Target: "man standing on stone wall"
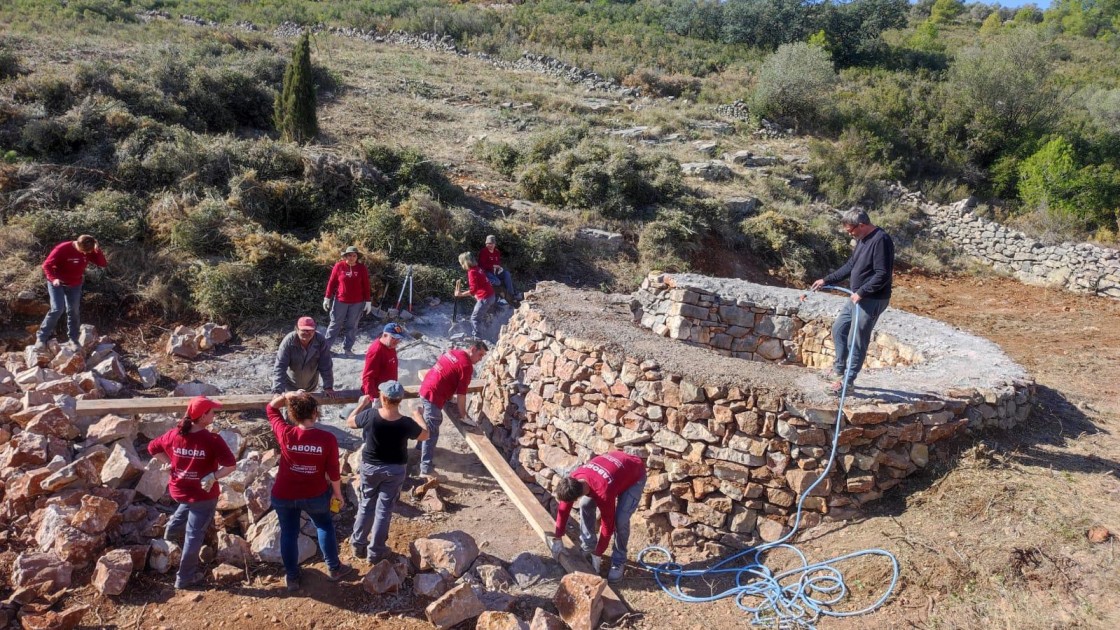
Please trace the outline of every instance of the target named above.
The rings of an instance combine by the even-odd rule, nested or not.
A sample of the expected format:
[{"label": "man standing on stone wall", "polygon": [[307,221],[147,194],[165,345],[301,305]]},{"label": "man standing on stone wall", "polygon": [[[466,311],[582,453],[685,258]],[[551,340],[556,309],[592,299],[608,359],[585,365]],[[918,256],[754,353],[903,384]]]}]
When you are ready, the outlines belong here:
[{"label": "man standing on stone wall", "polygon": [[852,367],[847,383],[849,389],[862,367],[873,329],[879,317],[887,308],[891,294],[894,257],[894,242],[882,229],[872,224],[865,211],[854,207],[842,216],[841,223],[845,231],[857,241],[853,254],[842,267],[825,277],[814,282],[811,289],[817,290],[826,285],[831,285],[850,277],[851,296],[832,327],[832,338],[835,348],[835,361],[829,377],[833,379],[830,390],[837,394],[843,389],[845,371],[848,363],[849,337],[854,311],[859,309],[851,360]]}]

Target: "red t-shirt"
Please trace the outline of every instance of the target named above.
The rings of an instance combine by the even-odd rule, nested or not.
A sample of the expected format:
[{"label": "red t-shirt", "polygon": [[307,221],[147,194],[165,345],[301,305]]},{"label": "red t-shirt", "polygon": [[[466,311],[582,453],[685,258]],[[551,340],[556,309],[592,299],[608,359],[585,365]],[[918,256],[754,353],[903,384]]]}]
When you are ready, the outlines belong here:
[{"label": "red t-shirt", "polygon": [[494,273],[495,267],[501,266],[501,254],[499,249],[495,247],[492,253],[487,247],[483,247],[478,256],[479,265],[485,272]]},{"label": "red t-shirt", "polygon": [[441,355],[432,369],[428,371],[420,387],[419,395],[441,409],[454,394],[466,395],[473,373],[473,365],[467,352],[460,349],[453,349]]},{"label": "red t-shirt", "polygon": [[74,286],[81,285],[86,267],[91,262],[96,265],[103,268],[107,266],[107,262],[102,252],[96,250],[87,254],[80,251],[72,241],[65,241],[55,246],[42,265],[47,280],[52,282],[57,279],[65,286]]},{"label": "red t-shirt", "polygon": [[489,298],[495,294],[494,289],[480,266],[470,267],[467,273],[470,293],[479,301]]},{"label": "red t-shirt", "polygon": [[218,435],[208,430],[193,431],[182,437],[175,428],[148,443],[148,450],[151,455],[166,454],[170,460],[171,475],[168,486],[171,497],[176,501],[190,503],[219,498],[220,486],[216,482],[209,491],[203,490],[199,481],[205,476],[216,471],[221,467],[234,466],[236,461],[226,442]]},{"label": "red t-shirt", "polygon": [[[619,495],[637,482],[645,472],[645,465],[641,458],[619,451],[615,451],[593,458],[586,464],[576,469],[570,476],[576,479],[587,482],[589,489],[588,496],[595,502],[600,514],[601,526],[595,554],[600,556],[604,553],[616,528],[615,513]],[[556,523],[555,536],[559,538],[563,535],[573,503],[559,502]]]},{"label": "red t-shirt", "polygon": [[325,298],[331,298],[337,296],[338,301],[347,304],[352,304],[370,301],[371,289],[368,269],[361,262],[351,266],[344,261],[339,261],[333,266],[326,289]]},{"label": "red t-shirt", "polygon": [[266,413],[280,446],[280,466],[272,491],[272,497],[284,500],[294,500],[318,497],[328,490],[327,477],[332,481],[340,480],[338,443],[333,434],[317,428],[305,429],[288,424],[279,411],[267,404]]},{"label": "red t-shirt", "polygon": [[378,386],[382,383],[392,380],[398,380],[398,359],[396,350],[382,343],[380,338],[372,342],[367,351],[361,382],[362,393],[376,398],[379,394]]}]

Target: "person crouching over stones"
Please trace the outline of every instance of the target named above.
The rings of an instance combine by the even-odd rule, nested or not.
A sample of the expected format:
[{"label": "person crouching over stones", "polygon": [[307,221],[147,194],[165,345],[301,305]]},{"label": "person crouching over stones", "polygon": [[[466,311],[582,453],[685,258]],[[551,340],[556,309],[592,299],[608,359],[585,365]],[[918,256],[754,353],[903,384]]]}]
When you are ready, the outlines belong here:
[{"label": "person crouching over stones", "polygon": [[[408,440],[427,440],[430,432],[424,422],[400,413],[400,404],[405,394],[405,388],[396,380],[389,380],[378,384],[381,409],[372,408],[370,396],[363,395],[347,419],[347,427],[354,429],[362,429],[364,446],[362,452],[360,502],[350,541],[355,557],[364,557],[372,564],[388,558],[391,550],[386,544],[393,509],[405,480],[408,454],[407,447]],[[369,539],[371,528],[373,532],[372,546]]]},{"label": "person crouching over stones", "polygon": [[[557,556],[563,549],[562,539],[573,504],[582,498],[580,513],[581,547],[583,551],[592,553],[592,567],[598,575],[601,571],[601,560],[613,533],[615,541],[608,581],[616,581],[622,578],[630,532],[630,520],[638,506],[646,481],[646,468],[641,458],[619,451],[614,451],[594,458],[559,481],[554,494],[559,503],[554,537],[550,542],[552,553]],[[596,506],[602,519],[597,544],[595,534]]]},{"label": "person crouching over stones", "polygon": [[185,415],[177,426],[148,444],[148,452],[162,464],[170,465],[169,495],[180,504],[166,525],[164,539],[170,541],[185,530],[181,557],[174,588],[181,589],[200,583],[205,577],[199,570],[200,554],[207,530],[214,516],[220,493],[220,489],[216,481],[234,473],[236,463],[235,456],[222,438],[208,429],[213,422],[216,411],[222,404],[201,395],[190,399]]},{"label": "person crouching over stones", "polygon": [[326,342],[328,350],[332,350],[334,341],[341,333],[343,337],[343,352],[351,355],[356,338],[359,319],[363,313],[369,314],[372,308],[369,271],[366,266],[358,261],[360,254],[356,247],[351,246],[345,250],[340,261],[334,265],[329,278],[323,302],[323,309],[329,313],[330,321],[326,334]]},{"label": "person crouching over stones", "polygon": [[[440,356],[435,364],[424,376],[419,391],[419,410],[430,432],[430,437],[418,443],[421,451],[420,464],[420,473],[426,476],[434,473],[434,453],[445,411],[455,420],[467,418],[467,391],[473,375],[474,365],[481,361],[488,350],[486,343],[477,339],[466,349],[454,348]],[[455,395],[455,404],[451,404],[451,397]]]},{"label": "person crouching over stones", "polygon": [[504,292],[505,299],[515,308],[519,306],[520,302],[514,288],[509,270],[502,266],[501,252],[497,248],[495,235],[487,235],[485,245],[478,255],[479,265],[483,270],[494,288]]},{"label": "person crouching over stones", "polygon": [[454,295],[456,299],[474,295],[476,303],[470,317],[472,328],[472,336],[479,337],[482,326],[481,321],[490,311],[495,303],[495,293],[494,288],[479,265],[475,256],[469,252],[462,252],[459,257],[459,261],[462,268],[467,271],[468,283],[468,290],[461,291],[461,281],[456,281]]},{"label": "person crouching over stones", "polygon": [[55,246],[41,265],[47,280],[50,307],[41,324],[36,337],[35,349],[45,350],[49,339],[54,334],[57,323],[64,310],[67,315],[67,331],[70,349],[75,351],[79,350],[80,304],[85,271],[89,262],[103,268],[107,267],[107,261],[96,239],[90,235],[81,235],[76,240],[62,242]]},{"label": "person crouching over stones", "polygon": [[298,319],[296,329],[285,336],[279,347],[273,368],[272,385],[272,393],[281,393],[300,390],[313,391],[318,387],[321,377],[324,393],[331,395],[334,390],[333,362],[325,336],[317,332],[315,322],[312,317],[305,316]]},{"label": "person crouching over stones", "polygon": [[[315,426],[319,418],[318,402],[306,391],[279,394],[266,407],[266,413],[280,448],[280,466],[271,494],[272,507],[277,512],[280,528],[280,550],[286,573],[286,587],[289,592],[300,590],[299,543],[301,513],[306,512],[316,527],[319,546],[328,569],[328,579],[335,583],[353,570],[340,562],[331,509],[331,500],[335,500],[340,509],[344,501],[341,488],[338,444],[334,435]],[[279,413],[285,406],[288,410],[288,421]]]}]

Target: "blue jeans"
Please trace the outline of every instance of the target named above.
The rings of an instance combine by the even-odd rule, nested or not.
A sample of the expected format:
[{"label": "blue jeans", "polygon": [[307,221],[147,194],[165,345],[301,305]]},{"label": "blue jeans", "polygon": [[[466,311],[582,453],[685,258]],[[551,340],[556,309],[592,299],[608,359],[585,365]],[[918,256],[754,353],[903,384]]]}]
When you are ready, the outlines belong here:
[{"label": "blue jeans", "polygon": [[[631,517],[637,510],[646,481],[646,475],[644,474],[639,480],[620,494],[616,508],[615,521],[614,547],[611,556],[611,567],[620,567],[624,565],[626,560],[628,543],[631,530]],[[594,548],[598,538],[598,532],[596,527],[597,515],[597,509],[594,501],[588,498],[580,504],[580,534],[581,543],[584,548]]]},{"label": "blue jeans", "polygon": [[332,349],[334,341],[340,334],[340,328],[343,338],[343,348],[347,353],[351,351],[356,340],[358,323],[365,307],[365,303],[361,302],[350,304],[343,303],[337,299],[333,302],[330,312],[330,321],[325,335],[328,350]]},{"label": "blue jeans", "polygon": [[214,516],[218,499],[187,503],[180,503],[166,525],[164,539],[170,540],[185,529],[180,563],[177,573],[177,584],[182,584],[192,579],[197,572],[200,562],[200,554],[207,530]]},{"label": "blue jeans", "polygon": [[417,447],[421,450],[420,465],[420,473],[426,475],[431,474],[434,467],[433,461],[435,448],[437,443],[443,418],[442,412],[445,412],[455,420],[460,419],[458,406],[454,399],[447,402],[441,410],[425,398],[420,397],[420,409],[422,416],[428,427],[430,436],[428,440],[418,442]]},{"label": "blue jeans", "polygon": [[503,268],[501,274],[496,274],[492,272],[486,272],[486,277],[495,289],[503,289],[505,293],[505,297],[510,300],[514,299],[516,295],[513,288],[512,279],[508,269]]},{"label": "blue jeans", "polygon": [[852,370],[846,383],[851,386],[862,367],[873,329],[879,317],[886,310],[890,299],[875,299],[863,298],[857,305],[847,300],[844,308],[834,323],[832,330],[832,337],[835,347],[834,371],[839,374],[844,374],[847,367],[849,345],[851,341],[849,337],[854,309],[859,308],[859,313],[851,359]]},{"label": "blue jeans", "polygon": [[[350,540],[355,555],[360,557],[368,547],[370,561],[382,559],[388,555],[390,550],[386,543],[388,537],[391,515],[407,475],[405,464],[392,465],[386,464],[369,464],[363,462],[360,467],[361,480],[359,508]],[[373,545],[369,545],[369,536],[372,528],[373,534]]]},{"label": "blue jeans", "polygon": [[69,286],[61,285],[56,287],[48,281],[47,286],[50,303],[50,308],[40,326],[37,336],[38,341],[46,343],[53,334],[57,323],[65,309],[67,316],[67,330],[69,339],[75,343],[79,340],[80,320],[80,300],[82,292],[82,285]]},{"label": "blue jeans", "polygon": [[476,337],[480,337],[481,323],[483,318],[490,312],[496,301],[496,297],[492,295],[487,298],[482,300],[477,300],[470,317],[470,321],[472,326],[472,336]]},{"label": "blue jeans", "polygon": [[293,579],[298,579],[300,573],[299,566],[298,538],[300,534],[300,520],[301,512],[306,512],[316,527],[319,546],[328,568],[333,571],[340,567],[338,546],[329,505],[332,494],[330,489],[318,497],[286,501],[272,496],[272,506],[277,514],[281,531],[280,540],[280,550],[287,577]]}]

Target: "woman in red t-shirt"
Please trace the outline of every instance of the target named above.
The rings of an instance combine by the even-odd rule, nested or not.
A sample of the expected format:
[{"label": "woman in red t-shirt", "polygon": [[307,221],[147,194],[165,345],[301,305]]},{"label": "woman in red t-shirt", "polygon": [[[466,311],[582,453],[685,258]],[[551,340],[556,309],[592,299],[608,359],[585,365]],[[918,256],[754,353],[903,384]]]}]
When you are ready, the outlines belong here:
[{"label": "woman in red t-shirt", "polygon": [[462,268],[467,271],[469,290],[461,291],[461,281],[457,280],[455,287],[455,298],[474,296],[476,300],[476,304],[471,314],[472,336],[480,338],[481,321],[491,310],[495,303],[495,292],[493,287],[482,269],[478,264],[476,256],[470,252],[460,253],[459,261]]},{"label": "woman in red t-shirt", "polygon": [[[318,401],[307,392],[299,391],[277,395],[265,408],[280,448],[280,466],[271,494],[271,505],[277,514],[281,531],[280,550],[286,572],[286,587],[289,592],[300,590],[298,546],[301,513],[306,512],[316,527],[319,546],[328,568],[328,580],[338,581],[353,569],[340,563],[331,507],[332,498],[340,508],[344,501],[341,490],[338,443],[334,435],[314,426],[319,418]],[[288,421],[278,410],[288,408]]]},{"label": "woman in red t-shirt", "polygon": [[170,467],[169,491],[172,498],[179,502],[179,506],[166,525],[164,538],[169,541],[175,535],[185,529],[181,558],[175,584],[175,588],[186,588],[202,581],[205,575],[198,571],[200,553],[206,532],[214,515],[220,492],[216,481],[234,472],[236,461],[226,442],[218,435],[208,430],[221,403],[198,395],[189,402],[186,414],[176,427],[148,444],[148,451],[157,460]]}]

